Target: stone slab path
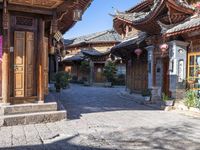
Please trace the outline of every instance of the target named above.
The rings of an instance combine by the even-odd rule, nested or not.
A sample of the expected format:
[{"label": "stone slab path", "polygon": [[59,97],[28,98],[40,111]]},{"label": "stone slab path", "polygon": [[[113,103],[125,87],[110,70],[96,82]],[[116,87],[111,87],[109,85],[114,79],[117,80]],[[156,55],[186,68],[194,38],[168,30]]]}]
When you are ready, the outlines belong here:
[{"label": "stone slab path", "polygon": [[90,150],[167,150],[200,150],[200,118],[194,118],[182,115],[175,112],[166,112],[142,105],[138,104],[133,101],[121,98],[118,93],[122,88],[85,87],[77,85],[71,85],[70,89],[64,90],[61,95],[57,95],[63,105],[67,109],[69,120],[53,123],[18,126],[6,127],[0,127],[0,150],[9,150],[13,149],[20,150]]}]

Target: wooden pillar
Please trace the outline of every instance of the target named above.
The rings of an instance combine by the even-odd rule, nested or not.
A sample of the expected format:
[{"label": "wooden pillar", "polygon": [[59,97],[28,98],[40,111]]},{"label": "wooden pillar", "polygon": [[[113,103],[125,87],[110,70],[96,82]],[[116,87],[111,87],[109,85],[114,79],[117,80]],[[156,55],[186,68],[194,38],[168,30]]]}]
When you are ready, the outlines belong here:
[{"label": "wooden pillar", "polygon": [[9,83],[9,54],[10,38],[9,21],[9,14],[7,8],[7,0],[4,0],[3,3],[3,48],[2,65],[2,99],[4,104],[9,103],[10,103],[9,98],[9,88],[10,90]]},{"label": "wooden pillar", "polygon": [[45,59],[43,58],[44,54],[43,56],[44,52],[43,54],[44,44],[44,36],[45,24],[44,20],[40,18],[39,21],[39,30],[38,45],[38,70],[39,68],[38,73],[38,98],[39,102],[44,102],[44,61]]},{"label": "wooden pillar", "polygon": [[94,63],[91,59],[90,61],[90,84],[93,84],[94,80]]}]

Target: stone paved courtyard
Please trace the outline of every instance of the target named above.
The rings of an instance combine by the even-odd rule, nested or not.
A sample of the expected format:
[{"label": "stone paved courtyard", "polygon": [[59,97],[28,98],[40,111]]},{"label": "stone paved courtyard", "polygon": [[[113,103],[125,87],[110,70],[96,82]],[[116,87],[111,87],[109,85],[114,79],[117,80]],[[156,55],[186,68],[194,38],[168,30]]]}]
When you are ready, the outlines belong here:
[{"label": "stone paved courtyard", "polygon": [[72,85],[70,89],[64,90],[60,97],[63,105],[68,111],[68,121],[62,121],[54,123],[41,124],[7,127],[0,127],[0,150],[13,149],[23,150],[25,149],[36,150],[40,149],[49,150],[55,149],[56,150],[115,150],[149,150],[153,149],[160,150],[160,149],[167,150],[200,150],[200,119],[186,116],[173,112],[166,112],[159,110],[154,110],[151,108],[134,102],[134,100],[127,100],[120,97],[118,93],[123,88],[111,88],[89,87],[85,87],[76,85]]}]

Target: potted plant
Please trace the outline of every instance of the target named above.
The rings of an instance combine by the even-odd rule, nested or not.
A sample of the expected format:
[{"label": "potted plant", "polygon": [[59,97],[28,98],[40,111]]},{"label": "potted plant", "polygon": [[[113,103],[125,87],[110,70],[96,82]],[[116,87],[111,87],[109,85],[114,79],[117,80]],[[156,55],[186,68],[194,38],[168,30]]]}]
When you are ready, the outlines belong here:
[{"label": "potted plant", "polygon": [[117,71],[116,66],[112,61],[108,61],[104,68],[103,73],[103,74],[105,77],[107,81],[105,84],[106,87],[111,87],[113,84],[116,74]]},{"label": "potted plant", "polygon": [[195,82],[195,78],[190,78],[187,80],[188,84],[194,84]]},{"label": "potted plant", "polygon": [[69,84],[69,77],[68,73],[67,73],[63,71],[61,72],[59,72],[55,74],[55,84],[54,85],[56,89],[56,92],[60,92],[61,89],[66,89]]},{"label": "potted plant", "polygon": [[164,103],[165,101],[165,105],[168,106],[173,106],[174,102],[174,100],[169,98],[169,96],[164,93],[162,93],[162,99]]},{"label": "potted plant", "polygon": [[142,96],[144,97],[145,101],[150,101],[151,99],[152,93],[151,95],[151,90],[149,89],[145,89],[147,90],[142,91]]},{"label": "potted plant", "polygon": [[196,91],[192,90],[188,90],[187,92],[186,90],[185,100],[185,104],[188,108],[193,107],[197,106],[196,105],[197,99],[198,99],[198,95]]},{"label": "potted plant", "polygon": [[89,81],[88,77],[89,78],[90,69],[90,65],[88,61],[82,61],[80,67],[80,71],[81,71],[83,75],[82,79],[83,77],[83,83],[85,86],[89,86],[90,85],[88,79]]}]

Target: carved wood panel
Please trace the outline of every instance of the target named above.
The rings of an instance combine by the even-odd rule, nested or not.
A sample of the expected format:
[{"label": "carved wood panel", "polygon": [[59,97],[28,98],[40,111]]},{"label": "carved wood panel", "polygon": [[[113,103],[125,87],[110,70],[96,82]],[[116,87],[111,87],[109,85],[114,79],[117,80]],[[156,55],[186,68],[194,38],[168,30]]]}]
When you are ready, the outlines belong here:
[{"label": "carved wood panel", "polygon": [[48,93],[48,74],[49,70],[48,69],[49,65],[48,56],[48,38],[45,37],[44,40],[44,53],[43,51],[44,55],[43,53],[44,63],[44,89],[46,96]]},{"label": "carved wood panel", "polygon": [[10,0],[9,3],[23,5],[28,5],[38,7],[53,8],[57,7],[57,6],[63,2],[65,0]]},{"label": "carved wood panel", "polygon": [[14,96],[17,97],[24,97],[24,80],[25,58],[25,32],[16,31],[14,34],[14,48],[15,46],[14,55]]},{"label": "carved wood panel", "polygon": [[32,32],[26,32],[26,80],[25,84],[26,90],[25,90],[27,98],[28,97],[33,96],[33,81],[34,81],[33,77],[34,71],[33,72],[34,58],[34,33]]}]

